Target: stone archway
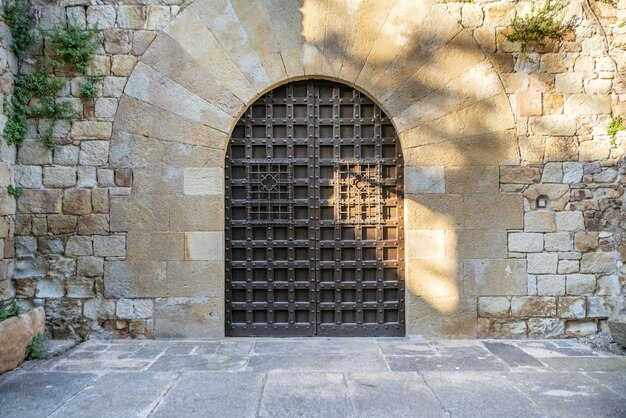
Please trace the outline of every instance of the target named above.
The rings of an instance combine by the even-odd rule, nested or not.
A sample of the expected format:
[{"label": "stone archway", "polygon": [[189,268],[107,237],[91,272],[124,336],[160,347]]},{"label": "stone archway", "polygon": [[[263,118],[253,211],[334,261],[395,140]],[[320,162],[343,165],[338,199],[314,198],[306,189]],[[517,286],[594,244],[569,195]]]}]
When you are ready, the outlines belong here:
[{"label": "stone archway", "polygon": [[[393,120],[404,152],[406,166],[407,218],[407,333],[442,336],[476,336],[476,292],[463,290],[460,268],[463,258],[456,246],[464,229],[480,228],[479,221],[462,212],[464,188],[475,191],[476,210],[522,209],[521,197],[500,195],[497,188],[481,189],[476,173],[492,172],[500,164],[519,160],[512,111],[501,82],[486,53],[482,51],[469,30],[464,30],[442,6],[431,0],[416,3],[412,0],[343,2],[296,1],[194,0],[153,42],[135,68],[127,84],[116,115],[110,149],[110,165],[115,168],[132,168],[135,178],[130,196],[111,196],[111,231],[127,231],[127,260],[110,263],[105,274],[106,297],[155,298],[155,336],[223,336],[224,307],[223,180],[224,153],[232,129],[245,108],[264,93],[285,82],[305,78],[331,79],[350,85],[370,95]],[[497,224],[498,232],[517,226],[517,217],[510,224]]]}]

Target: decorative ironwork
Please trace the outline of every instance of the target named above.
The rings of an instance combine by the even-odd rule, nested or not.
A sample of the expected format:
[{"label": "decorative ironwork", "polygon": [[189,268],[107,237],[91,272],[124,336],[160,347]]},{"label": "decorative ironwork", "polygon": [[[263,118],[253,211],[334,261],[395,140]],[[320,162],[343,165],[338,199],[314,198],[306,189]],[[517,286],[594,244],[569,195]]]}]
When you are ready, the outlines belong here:
[{"label": "decorative ironwork", "polygon": [[382,208],[380,204],[381,198],[381,160],[370,160],[348,161],[337,160],[335,164],[335,177],[334,182],[336,219],[337,223],[358,225],[377,224],[381,222]]},{"label": "decorative ironwork", "polygon": [[236,126],[226,156],[226,335],[234,336],[336,335],[347,336],[404,335],[403,159],[400,146],[390,120],[370,99],[350,87],[328,82],[301,81],[289,84],[269,92],[248,108]]},{"label": "decorative ironwork", "polygon": [[247,219],[250,223],[273,224],[285,224],[293,221],[293,188],[292,161],[264,160],[254,160],[246,162]]}]

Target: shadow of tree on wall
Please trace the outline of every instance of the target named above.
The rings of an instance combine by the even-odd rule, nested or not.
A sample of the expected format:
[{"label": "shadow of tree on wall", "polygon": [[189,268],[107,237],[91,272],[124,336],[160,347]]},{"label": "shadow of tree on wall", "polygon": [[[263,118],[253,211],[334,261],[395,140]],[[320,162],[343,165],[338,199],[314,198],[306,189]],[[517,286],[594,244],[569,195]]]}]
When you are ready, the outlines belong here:
[{"label": "shadow of tree on wall", "polygon": [[[333,21],[348,22],[344,27],[340,24],[326,25],[323,36],[319,36],[314,27],[307,34],[306,19],[316,19],[303,14],[303,38],[322,58],[322,78],[327,78],[325,64],[341,76],[344,66],[360,69],[356,80],[335,79],[351,84],[377,102],[392,119],[398,131],[405,158],[405,226],[407,281],[407,320],[409,333],[476,336],[477,298],[482,289],[477,276],[466,274],[464,263],[466,259],[473,268],[474,260],[506,259],[506,229],[521,229],[522,199],[520,192],[514,194],[518,207],[504,204],[515,213],[497,215],[492,212],[503,210],[503,204],[499,200],[499,164],[519,164],[519,151],[509,102],[501,82],[486,53],[482,51],[469,32],[456,25],[449,40],[438,36],[443,30],[416,30],[408,35],[397,30],[403,44],[398,53],[376,60],[371,54],[376,45],[372,43],[366,59],[353,53],[356,27],[355,20],[339,2],[328,1],[318,13]],[[319,3],[309,7],[305,0],[301,9],[312,13]],[[428,167],[442,167],[435,177],[430,176]],[[484,240],[496,240],[505,246],[489,244]],[[422,23],[431,27],[434,20],[425,19]],[[363,1],[361,7],[376,7]],[[400,83],[395,82],[394,76],[405,80]],[[502,269],[502,279],[506,281],[506,271]],[[475,207],[468,206],[470,202],[478,203]],[[443,252],[432,251],[432,246]],[[345,27],[350,29],[347,37]]]}]

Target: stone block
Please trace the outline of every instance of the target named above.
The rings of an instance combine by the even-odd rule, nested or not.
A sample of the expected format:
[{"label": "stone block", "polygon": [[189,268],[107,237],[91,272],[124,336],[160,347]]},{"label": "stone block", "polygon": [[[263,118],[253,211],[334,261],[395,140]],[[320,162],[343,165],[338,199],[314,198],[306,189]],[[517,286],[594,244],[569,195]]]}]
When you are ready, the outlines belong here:
[{"label": "stone block", "polygon": [[54,163],[60,165],[78,165],[78,153],[81,149],[79,147],[72,145],[64,145],[54,149]]},{"label": "stone block", "polygon": [[533,210],[537,209],[537,198],[541,196],[547,197],[548,201],[548,209],[559,211],[564,210],[570,199],[570,189],[568,185],[554,184],[535,184],[528,187],[524,192],[524,196],[528,203],[529,207]]},{"label": "stone block", "polygon": [[80,148],[79,160],[81,165],[85,165],[102,166],[108,164],[109,150],[109,141],[85,141],[81,143]]},{"label": "stone block", "polygon": [[563,115],[545,115],[543,116],[532,117],[530,121],[530,129],[532,134],[537,135],[572,136],[576,134],[576,120],[571,117]]},{"label": "stone block", "polygon": [[417,167],[411,166],[405,166],[405,185],[407,193],[445,193],[445,171],[443,166],[421,166]]},{"label": "stone block", "polygon": [[222,168],[186,168],[183,173],[184,183],[183,193],[186,195],[220,195],[224,193],[224,172]]},{"label": "stone block", "polygon": [[129,231],[127,238],[127,258],[130,260],[152,260],[156,261],[175,260],[184,260],[184,232],[157,232],[135,231]]},{"label": "stone block", "polygon": [[83,314],[86,318],[94,320],[101,319],[109,319],[115,317],[115,300],[110,299],[94,298],[85,301],[83,305]]},{"label": "stone block", "polygon": [[38,188],[42,187],[43,181],[42,167],[34,166],[17,165],[13,168],[14,172],[14,176],[15,184],[20,187],[25,188]]},{"label": "stone block", "polygon": [[549,338],[562,336],[565,332],[565,324],[563,320],[551,318],[530,318],[528,321],[528,336],[536,338]]},{"label": "stone block", "polygon": [[556,53],[546,53],[542,55],[541,60],[540,68],[542,72],[551,73],[551,74],[564,73],[567,69],[564,60],[564,54]]},{"label": "stone block", "polygon": [[48,258],[49,266],[48,273],[48,277],[53,278],[57,278],[63,280],[75,275],[76,267],[76,263],[75,259],[71,258],[63,257]]},{"label": "stone block", "polygon": [[27,349],[33,337],[40,333],[45,332],[45,315],[43,307],[39,307],[18,316],[10,318],[0,324],[0,373],[4,373],[17,367],[24,360]]},{"label": "stone block", "polygon": [[483,19],[483,11],[481,5],[467,3],[463,4],[462,11],[462,23],[464,27],[478,27],[482,25]]},{"label": "stone block", "polygon": [[510,24],[511,20],[515,17],[516,13],[515,5],[501,2],[484,5],[484,10],[485,16],[484,21],[484,25],[491,27],[497,27],[506,26]]},{"label": "stone block", "polygon": [[104,257],[83,256],[79,256],[77,259],[77,274],[82,276],[91,277],[102,277],[104,274]]},{"label": "stone block", "polygon": [[38,252],[42,255],[58,255],[64,253],[64,248],[63,241],[59,238],[43,236],[38,238]]},{"label": "stone block", "polygon": [[523,203],[521,194],[500,194],[495,196],[489,195],[466,195],[463,204],[464,226],[467,229],[519,229],[523,228]]},{"label": "stone block", "polygon": [[[125,197],[115,197],[111,196],[110,205],[111,231],[118,231],[146,230],[153,231],[165,230],[169,224],[169,204],[166,198],[159,196],[154,196],[143,199],[132,199]],[[195,213],[196,219],[198,213],[222,213],[213,211]],[[177,216],[185,216],[184,212],[178,212]],[[183,222],[177,221],[176,225]]]},{"label": "stone block", "polygon": [[445,237],[445,231],[441,230],[408,230],[405,232],[406,236],[406,256],[407,260],[434,259],[442,259],[446,258]]},{"label": "stone block", "polygon": [[140,5],[119,5],[117,11],[117,26],[121,28],[132,29],[145,29],[146,21],[146,10],[144,6]]},{"label": "stone block", "polygon": [[101,118],[109,119],[114,118],[117,110],[118,100],[114,98],[101,97],[96,100],[95,105],[95,113],[96,117]]},{"label": "stone block", "polygon": [[545,157],[545,161],[575,161],[578,159],[579,147],[578,141],[574,138],[570,137],[548,137],[546,140]]},{"label": "stone block", "polygon": [[578,73],[574,73],[566,72],[568,73],[556,74],[555,79],[555,91],[558,93],[567,94],[571,94],[582,93],[583,89],[583,76]]},{"label": "stone block", "polygon": [[524,318],[529,317],[552,317],[556,315],[557,308],[556,299],[557,298],[551,297],[521,296],[523,297],[515,297],[511,298],[511,316],[514,317]]},{"label": "stone block", "polygon": [[[447,301],[452,302],[457,301],[462,287],[461,279],[462,275],[462,266],[454,259],[446,259],[444,260],[413,260],[407,261],[407,274],[405,279],[407,284],[407,288],[410,293],[414,294],[434,303],[443,303]],[[436,308],[443,312],[447,311],[452,306],[446,305],[437,305]]]},{"label": "stone block", "polygon": [[481,259],[483,260],[464,260],[463,266],[464,293],[468,296],[495,296],[518,295],[526,294],[527,290],[527,282],[526,261],[514,259],[502,260],[493,259],[489,260]]},{"label": "stone block", "polygon": [[45,258],[37,257],[30,257],[32,258],[27,258],[15,260],[14,275],[14,279],[21,279],[35,277],[45,277],[48,272],[48,263]]},{"label": "stone block", "polygon": [[167,293],[168,297],[208,297],[211,292],[217,293],[224,290],[224,261],[169,261],[167,267]]},{"label": "stone block", "polygon": [[33,213],[38,214],[61,213],[62,205],[62,194],[61,190],[45,190],[25,189],[17,202],[17,209],[19,213],[26,214]]},{"label": "stone block", "polygon": [[86,16],[87,18],[87,23],[90,28],[96,26],[100,29],[112,29],[115,27],[116,13],[114,5],[92,5],[87,8]]},{"label": "stone block", "polygon": [[15,255],[20,258],[32,257],[37,249],[37,238],[30,236],[17,236],[14,238],[15,250]]},{"label": "stone block", "polygon": [[80,166],[76,168],[77,172],[78,179],[75,187],[82,188],[92,188],[97,185],[96,174],[96,168],[91,166]]},{"label": "stone block", "polygon": [[115,169],[115,185],[119,187],[132,187],[132,169],[124,168]]},{"label": "stone block", "polygon": [[588,295],[593,294],[596,288],[596,276],[589,274],[569,274],[567,276],[566,293],[569,295]]},{"label": "stone block", "polygon": [[558,271],[557,269],[558,274],[565,274],[578,273],[580,270],[580,264],[578,260],[559,260],[558,267]]},{"label": "stone block", "polygon": [[92,240],[90,236],[73,236],[68,239],[65,251],[66,256],[74,256],[93,255]]},{"label": "stone block", "polygon": [[583,230],[585,229],[585,220],[582,212],[566,211],[568,212],[556,212],[556,227],[557,231],[566,231],[573,232]]},{"label": "stone block", "polygon": [[96,235],[93,238],[93,247],[95,256],[110,257],[126,257],[126,237],[122,235],[112,235],[108,236]]},{"label": "stone block", "polygon": [[610,147],[608,141],[603,139],[601,140],[593,140],[585,141],[581,142],[579,146],[580,156],[580,161],[600,161],[604,160],[608,158],[610,153]]},{"label": "stone block", "polygon": [[77,228],[78,232],[82,235],[105,234],[109,233],[109,220],[107,215],[103,214],[91,214],[78,217]]},{"label": "stone block", "polygon": [[37,280],[36,291],[36,298],[52,298],[57,299],[65,296],[64,283],[62,279],[56,278],[48,278],[44,279]]},{"label": "stone block", "polygon": [[544,244],[543,234],[539,233],[509,233],[508,238],[508,250],[512,252],[519,252],[523,253],[536,252],[542,252]]},{"label": "stone block", "polygon": [[566,277],[563,275],[536,275],[537,285],[537,294],[540,296],[561,296],[565,295],[566,289]]},{"label": "stone block", "polygon": [[595,251],[598,247],[599,243],[599,234],[596,232],[577,232],[574,237],[574,248],[576,251],[583,252]]},{"label": "stone block", "polygon": [[486,193],[497,194],[499,191],[499,170],[497,166],[466,166],[462,167],[456,166],[445,167],[445,192],[452,194],[477,194]]},{"label": "stone block", "polygon": [[91,194],[92,196],[92,208],[95,213],[109,213],[109,196],[108,189],[103,188],[101,189],[93,189]]},{"label": "stone block", "polygon": [[223,309],[222,304],[218,303],[216,297],[209,298],[177,298],[157,299],[155,305],[155,312],[154,316],[155,320],[154,332],[156,338],[193,338],[222,337],[224,333],[223,318]]},{"label": "stone block", "polygon": [[517,94],[517,100],[518,112],[520,116],[538,116],[542,115],[543,111],[542,100],[542,92],[522,92]]},{"label": "stone block", "polygon": [[148,261],[134,262],[126,261],[105,261],[104,284],[104,291],[105,297],[120,298],[133,298],[162,297],[166,296],[166,262]]},{"label": "stone block", "polygon": [[619,279],[616,275],[605,275],[607,276],[602,276],[597,279],[597,286],[596,295],[603,296],[615,296],[620,294],[621,290],[621,285]]},{"label": "stone block", "polygon": [[224,260],[224,237],[223,232],[185,232],[184,239],[185,247],[184,245],[185,260],[210,261]]},{"label": "stone block", "polygon": [[[62,234],[73,233],[77,231],[77,217],[73,215],[49,215],[47,218],[47,226],[45,218],[35,218],[38,220],[43,221],[41,226],[44,230],[42,233]],[[35,222],[33,222],[33,226],[35,226]]]},{"label": "stone block", "polygon": [[64,191],[63,208],[63,212],[72,215],[83,215],[92,213],[91,197],[91,193],[89,189],[68,189]]},{"label": "stone block", "polygon": [[457,257],[461,259],[504,259],[507,255],[507,234],[505,230],[464,230],[460,231],[456,231],[458,242],[458,252]]},{"label": "stone block", "polygon": [[528,232],[552,232],[556,230],[553,212],[547,211],[534,211],[532,212],[526,212],[524,216],[524,230]]},{"label": "stone block", "polygon": [[454,296],[444,296],[433,299],[420,298],[410,293],[407,296],[407,335],[417,335],[427,338],[476,338],[477,332],[477,299]]},{"label": "stone block", "polygon": [[564,233],[549,233],[544,235],[544,247],[546,251],[572,251],[573,247],[573,239],[572,234],[566,232]]},{"label": "stone block", "polygon": [[76,172],[75,168],[71,167],[43,167],[43,182],[44,186],[54,188],[58,188],[71,187],[75,185],[76,181]]},{"label": "stone block", "polygon": [[115,181],[115,174],[114,170],[109,169],[99,168],[97,171],[97,181],[99,187],[112,187],[116,186]]},{"label": "stone block", "polygon": [[[224,205],[224,200],[222,196],[213,195],[211,196],[194,196],[172,197],[168,199],[169,205],[169,224],[170,230],[177,231],[218,231],[224,229],[224,221],[223,217]],[[199,213],[210,214],[220,214],[220,216],[198,216]]]},{"label": "stone block", "polygon": [[558,254],[554,253],[534,253],[532,254],[528,254],[527,258],[528,264],[528,274],[554,274],[557,272],[558,258]]},{"label": "stone block", "polygon": [[[112,129],[112,122],[86,121],[77,121],[72,126],[71,135],[72,139],[79,140],[110,140]],[[83,148],[81,143],[81,150]]]},{"label": "stone block", "polygon": [[582,336],[595,334],[598,332],[598,328],[597,324],[595,320],[583,320],[579,321],[566,321],[565,332],[567,335],[578,336]]},{"label": "stone block", "polygon": [[114,97],[118,98],[122,96],[123,92],[127,79],[126,77],[120,77],[108,76],[104,78],[102,95],[105,97]]},{"label": "stone block", "polygon": [[559,163],[553,163],[547,163],[544,167],[541,179],[541,183],[561,183],[563,180],[563,164]]},{"label": "stone block", "polygon": [[23,144],[19,149],[17,159],[20,164],[29,165],[45,165],[52,164],[52,151],[45,146],[41,141],[25,140]]},{"label": "stone block", "polygon": [[111,70],[112,74],[115,76],[127,77],[130,76],[137,61],[136,57],[132,55],[115,55],[112,57]]},{"label": "stone block", "polygon": [[566,319],[575,319],[584,318],[586,315],[586,302],[585,298],[581,297],[574,297],[569,296],[558,298],[558,317]]},{"label": "stone block", "polygon": [[610,96],[606,95],[578,94],[574,94],[568,96],[565,102],[564,112],[569,115],[576,116],[586,116],[602,114],[611,114],[611,101]]},{"label": "stone block", "polygon": [[65,280],[65,293],[68,298],[92,298],[96,296],[95,289],[95,280],[90,278],[78,277],[72,277]]},{"label": "stone block", "polygon": [[500,169],[500,183],[519,184],[529,184],[538,183],[541,178],[541,169],[536,167],[518,166],[502,166]]},{"label": "stone block", "polygon": [[581,273],[613,274],[616,272],[617,266],[616,259],[614,253],[596,252],[590,252],[582,255],[581,264]]},{"label": "stone block", "polygon": [[463,204],[462,206],[463,199],[461,195],[437,194],[425,194],[421,195],[405,195],[405,228],[425,230],[428,229],[453,230],[461,229],[463,220],[462,217]]},{"label": "stone block", "polygon": [[146,319],[154,317],[154,301],[149,299],[118,299],[116,307],[116,317],[124,319]]},{"label": "stone block", "polygon": [[511,304],[509,299],[505,297],[479,297],[478,310],[479,316],[484,317],[491,317],[500,318],[509,317]]}]

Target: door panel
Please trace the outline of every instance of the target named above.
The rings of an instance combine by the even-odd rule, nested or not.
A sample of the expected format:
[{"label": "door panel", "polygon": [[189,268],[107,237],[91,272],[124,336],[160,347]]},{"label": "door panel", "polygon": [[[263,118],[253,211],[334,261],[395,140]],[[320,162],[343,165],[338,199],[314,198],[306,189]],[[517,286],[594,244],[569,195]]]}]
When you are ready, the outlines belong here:
[{"label": "door panel", "polygon": [[234,131],[226,159],[226,334],[231,336],[348,335],[404,335],[403,219],[402,158],[400,146],[390,121],[370,99],[349,87],[327,82],[306,81],[289,84],[267,94],[247,109]]}]

